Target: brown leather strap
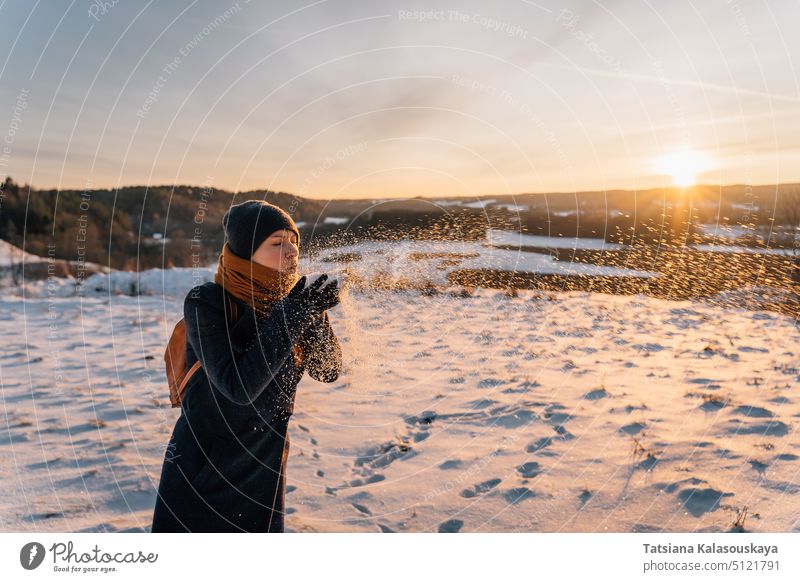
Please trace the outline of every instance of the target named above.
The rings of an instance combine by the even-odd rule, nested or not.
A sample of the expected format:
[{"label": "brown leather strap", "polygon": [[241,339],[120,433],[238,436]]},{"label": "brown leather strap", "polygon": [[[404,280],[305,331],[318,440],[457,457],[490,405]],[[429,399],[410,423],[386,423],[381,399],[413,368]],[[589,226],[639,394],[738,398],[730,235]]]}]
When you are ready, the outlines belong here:
[{"label": "brown leather strap", "polygon": [[183,394],[186,386],[196,371],[200,368],[201,364],[199,358],[190,368],[184,377],[181,383],[178,388],[178,394]]}]

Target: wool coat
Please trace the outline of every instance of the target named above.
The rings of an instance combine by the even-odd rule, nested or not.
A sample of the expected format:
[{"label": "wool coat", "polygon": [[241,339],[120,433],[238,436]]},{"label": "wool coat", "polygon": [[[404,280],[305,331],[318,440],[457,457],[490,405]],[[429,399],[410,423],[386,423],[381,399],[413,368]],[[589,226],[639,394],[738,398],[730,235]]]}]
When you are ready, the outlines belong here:
[{"label": "wool coat", "polygon": [[[326,312],[320,313],[278,301],[266,319],[260,319],[248,304],[236,298],[238,318],[232,323],[227,293],[218,283],[209,282],[191,289],[184,302],[184,315],[187,337],[187,367],[200,359],[202,367],[190,380],[181,404],[181,410],[165,452],[151,532],[284,532],[286,466],[289,450],[288,422],[293,412],[297,385],[306,369],[313,379],[323,382],[335,382],[341,370],[341,349]],[[291,347],[298,342],[304,349],[303,363],[297,367]]]}]

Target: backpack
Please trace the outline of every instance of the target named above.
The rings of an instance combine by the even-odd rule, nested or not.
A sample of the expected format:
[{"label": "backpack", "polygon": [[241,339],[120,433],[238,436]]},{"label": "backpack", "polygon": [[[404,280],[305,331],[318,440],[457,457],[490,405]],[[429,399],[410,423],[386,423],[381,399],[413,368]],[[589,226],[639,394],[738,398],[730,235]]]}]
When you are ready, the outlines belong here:
[{"label": "backpack", "polygon": [[[186,352],[186,326],[183,318],[175,325],[164,354],[170,397],[172,408],[180,407],[188,383],[201,366],[199,358],[187,371]],[[231,324],[236,319],[237,315],[236,303],[226,291],[225,295],[230,299]]]}]

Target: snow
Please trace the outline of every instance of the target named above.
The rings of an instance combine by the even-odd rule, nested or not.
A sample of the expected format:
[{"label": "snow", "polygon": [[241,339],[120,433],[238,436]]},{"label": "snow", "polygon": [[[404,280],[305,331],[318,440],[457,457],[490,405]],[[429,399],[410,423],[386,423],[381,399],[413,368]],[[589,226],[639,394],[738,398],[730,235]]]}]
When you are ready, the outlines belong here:
[{"label": "snow", "polygon": [[477,200],[470,202],[463,200],[455,200],[442,199],[433,201],[434,204],[441,207],[452,206],[459,206],[463,208],[478,209],[483,209],[490,206],[495,209],[505,209],[511,212],[526,212],[530,209],[529,205],[520,205],[512,203],[498,203],[496,199],[482,200]]},{"label": "snow", "polygon": [[[488,242],[478,241],[428,241],[424,240],[372,241],[343,246],[321,253],[321,261],[345,254],[357,254],[362,257],[360,261],[347,263],[347,267],[362,276],[369,277],[380,272],[385,272],[397,278],[406,277],[412,280],[429,280],[432,284],[443,285],[448,284],[448,274],[457,270],[468,269],[488,269],[529,273],[547,273],[567,275],[607,275],[641,277],[655,277],[657,273],[628,269],[564,262],[544,254],[494,248],[500,242],[494,238],[488,238]],[[499,237],[501,241],[515,240],[515,237]],[[526,242],[534,237],[526,237]]]},{"label": "snow", "polygon": [[[14,279],[10,267],[14,267],[21,272],[24,264],[41,263],[50,262],[50,258],[33,254],[13,245],[7,241],[0,239],[0,267],[3,271],[0,275],[0,289],[11,287],[14,293],[20,291],[19,287],[14,286]],[[50,285],[51,291],[57,289],[56,293],[64,293],[66,288],[71,288],[66,292],[70,294],[74,293],[74,279],[61,279],[55,276],[49,279],[36,282],[27,282],[35,289],[34,293],[41,294],[46,287]],[[67,261],[74,271],[95,271],[106,274],[112,271],[108,266],[86,261],[71,260]]]},{"label": "snow", "polygon": [[[595,293],[520,291],[517,297],[482,288],[464,296],[453,286],[430,296],[413,289],[384,291],[346,288],[340,304],[328,312],[343,348],[344,369],[336,383],[324,384],[305,376],[300,383],[290,430],[286,526],[288,531],[460,531],[464,532],[729,531],[738,510],[748,507],[747,531],[800,532],[800,442],[797,436],[800,332],[790,317],[757,309],[744,296],[686,302]],[[89,277],[82,296],[75,296],[70,280],[53,292],[30,283],[17,293],[8,288],[0,301],[0,323],[5,338],[0,356],[3,414],[0,429],[0,531],[148,531],[164,454],[178,411],[170,407],[163,361],[165,342],[182,313],[183,296],[193,285],[213,277],[213,267]],[[410,253],[437,250],[481,253],[457,266],[518,265],[534,269],[555,268],[547,256],[486,248],[483,243],[401,242],[357,246],[364,259],[346,265],[301,259],[301,272],[341,271],[344,266],[364,275],[383,269],[396,276],[427,277],[438,269],[440,258],[414,260]],[[124,289],[133,282],[145,294],[129,297]]]},{"label": "snow", "polygon": [[[800,444],[796,437],[799,332],[790,319],[773,313],[725,309],[706,303],[572,292],[555,294],[523,291],[514,299],[492,290],[479,290],[471,297],[423,296],[418,292],[349,292],[329,314],[344,348],[345,370],[334,384],[302,378],[291,425],[287,529],[293,531],[436,531],[449,528],[472,531],[725,531],[743,506],[749,507],[748,530],[776,532],[798,531]],[[161,358],[168,333],[180,315],[182,297],[118,296],[37,300],[6,297],[1,303],[3,327],[23,332],[4,343],[2,370],[5,427],[0,431],[3,531],[137,531],[148,530],[165,447],[178,412],[170,408]]]},{"label": "snow", "polygon": [[8,290],[10,294],[23,295],[28,298],[63,297],[83,295],[105,296],[109,294],[185,296],[192,287],[213,280],[216,264],[212,267],[208,266],[189,268],[152,269],[139,272],[114,270],[109,273],[97,273],[86,277],[81,284],[74,278],[54,278],[44,281],[27,281],[20,287],[12,287]]},{"label": "snow", "polygon": [[[567,239],[532,236],[506,231],[490,231],[486,241],[427,241],[423,240],[373,241],[341,246],[321,252],[317,261],[304,260],[302,264],[310,271],[341,270],[344,266],[326,260],[345,254],[355,254],[363,257],[359,261],[347,263],[346,268],[368,279],[382,273],[398,278],[402,277],[422,281],[427,280],[436,285],[448,285],[448,273],[463,269],[489,269],[511,271],[522,273],[552,273],[566,275],[607,275],[645,277],[658,276],[653,272],[559,261],[549,255],[494,248],[498,244],[525,245],[565,248],[611,248],[616,246],[597,239]],[[217,267],[213,265],[194,268],[153,269],[137,272],[114,271],[106,274],[93,274],[83,281],[82,294],[101,294],[184,295],[194,286],[213,279]],[[9,288],[10,293],[24,293],[26,297],[70,296],[79,293],[73,278],[26,282],[21,288]]]},{"label": "snow", "polygon": [[17,265],[23,262],[29,263],[47,261],[47,258],[42,257],[26,252],[19,248],[4,240],[0,239],[0,267],[10,267],[12,264]]},{"label": "snow", "polygon": [[493,208],[501,209],[505,209],[511,212],[526,212],[530,209],[529,205],[520,205],[508,203],[504,204],[494,204]]},{"label": "snow", "polygon": [[696,251],[710,252],[733,253],[762,254],[791,256],[793,253],[793,249],[775,249],[757,248],[727,245],[717,245],[707,244],[705,245],[694,245],[686,247]]},{"label": "snow", "polygon": [[465,201],[460,204],[463,208],[478,209],[482,209],[489,205],[493,204],[497,201],[494,198],[489,200],[478,200],[471,202],[466,203]]},{"label": "snow", "polygon": [[347,224],[351,219],[347,217],[336,217],[328,216],[324,218],[323,224],[334,224],[338,225]]},{"label": "snow", "polygon": [[604,239],[571,237],[551,237],[527,234],[516,231],[490,229],[487,233],[487,239],[491,244],[498,245],[530,246],[550,248],[605,250],[622,250],[626,246],[614,243],[608,243]]},{"label": "snow", "polygon": [[721,223],[714,223],[710,224],[701,224],[697,226],[698,230],[707,235],[712,236],[722,237],[730,239],[735,239],[743,237],[750,237],[754,235],[755,230],[751,225],[750,227],[742,225],[733,225]]}]

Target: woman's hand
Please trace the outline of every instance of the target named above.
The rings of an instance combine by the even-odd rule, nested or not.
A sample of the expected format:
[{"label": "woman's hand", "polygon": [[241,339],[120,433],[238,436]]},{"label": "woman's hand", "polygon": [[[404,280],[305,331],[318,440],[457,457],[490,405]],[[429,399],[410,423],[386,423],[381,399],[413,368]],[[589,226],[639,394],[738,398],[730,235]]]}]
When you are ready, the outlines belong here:
[{"label": "woman's hand", "polygon": [[311,316],[319,316],[326,310],[331,308],[340,302],[338,281],[327,282],[328,276],[324,273],[310,285],[306,286],[307,276],[302,276],[288,294],[282,299],[283,309],[289,306],[296,306],[289,309],[290,313],[296,309],[307,310]]},{"label": "woman's hand", "polygon": [[306,288],[303,289],[302,294],[305,300],[309,302],[319,314],[339,304],[340,300],[338,281],[334,279],[332,282],[328,282],[328,274],[322,274],[319,278]]}]

